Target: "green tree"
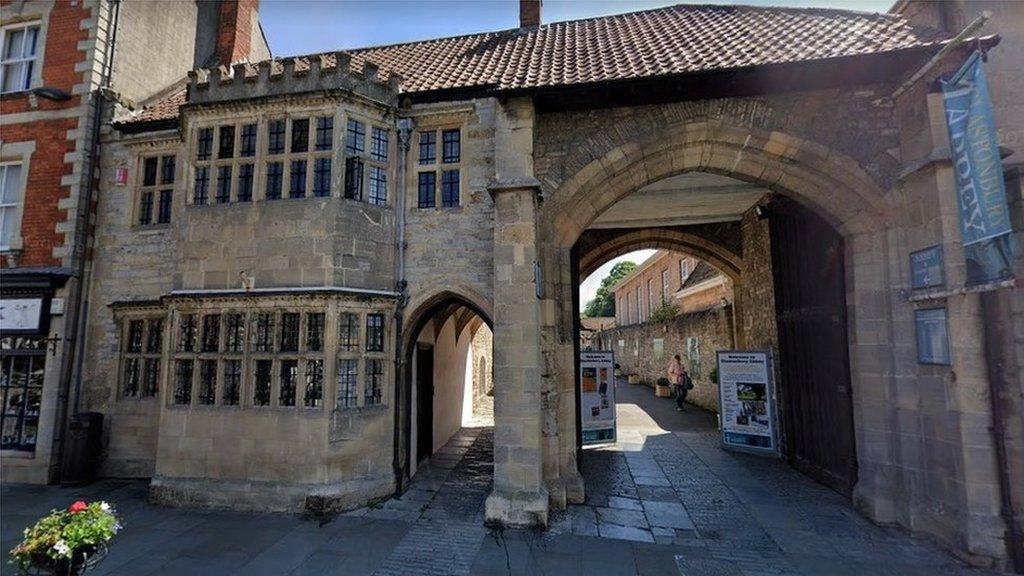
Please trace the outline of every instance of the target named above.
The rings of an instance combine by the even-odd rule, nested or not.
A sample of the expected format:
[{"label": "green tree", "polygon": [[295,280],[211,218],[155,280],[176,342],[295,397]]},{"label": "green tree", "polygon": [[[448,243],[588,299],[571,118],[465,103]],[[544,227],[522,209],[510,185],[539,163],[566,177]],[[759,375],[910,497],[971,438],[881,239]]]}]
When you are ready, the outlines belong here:
[{"label": "green tree", "polygon": [[597,290],[594,299],[587,302],[583,312],[583,317],[615,317],[615,300],[612,288],[618,281],[636,269],[637,265],[631,261],[624,261],[616,264],[602,281],[600,286]]}]

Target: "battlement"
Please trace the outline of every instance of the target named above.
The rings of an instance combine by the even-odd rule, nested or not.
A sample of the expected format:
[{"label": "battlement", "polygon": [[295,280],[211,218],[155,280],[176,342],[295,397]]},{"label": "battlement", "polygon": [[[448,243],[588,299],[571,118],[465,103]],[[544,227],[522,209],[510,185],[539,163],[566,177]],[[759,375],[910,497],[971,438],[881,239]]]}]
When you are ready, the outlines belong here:
[{"label": "battlement", "polygon": [[358,67],[353,66],[351,55],[345,52],[332,52],[298,57],[268,60],[252,64],[246,63],[235,64],[229,68],[225,66],[191,70],[188,74],[188,103],[199,104],[273,96],[337,90],[351,92],[383,104],[393,105],[397,100],[402,80],[401,76],[392,71],[382,76],[379,66],[367,60],[360,61]]}]

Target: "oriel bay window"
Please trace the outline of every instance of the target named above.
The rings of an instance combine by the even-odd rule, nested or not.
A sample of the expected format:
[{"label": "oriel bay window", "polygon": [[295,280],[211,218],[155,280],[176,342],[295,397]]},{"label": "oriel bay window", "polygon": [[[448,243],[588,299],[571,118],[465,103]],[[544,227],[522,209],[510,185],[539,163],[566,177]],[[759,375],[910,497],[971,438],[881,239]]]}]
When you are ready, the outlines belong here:
[{"label": "oriel bay window", "polygon": [[284,408],[319,408],[323,406],[324,387],[326,315],[323,311],[264,309],[257,309],[249,312],[234,310],[183,313],[178,315],[176,351],[173,356],[174,368],[172,405],[191,406],[241,406]]},{"label": "oriel bay window", "polygon": [[[441,208],[455,208],[461,205],[461,129],[443,129],[419,132],[417,161],[417,208],[422,209],[432,209],[437,207],[437,195],[441,197]],[[440,158],[437,149],[439,140],[441,144]]]}]

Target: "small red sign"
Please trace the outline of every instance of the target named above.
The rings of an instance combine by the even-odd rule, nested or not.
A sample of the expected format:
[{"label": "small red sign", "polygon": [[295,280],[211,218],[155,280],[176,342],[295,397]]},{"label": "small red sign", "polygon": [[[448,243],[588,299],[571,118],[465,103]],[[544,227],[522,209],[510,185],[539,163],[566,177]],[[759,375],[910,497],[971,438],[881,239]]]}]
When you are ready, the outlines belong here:
[{"label": "small red sign", "polygon": [[126,166],[122,165],[116,169],[115,180],[115,185],[119,186],[123,186],[127,185],[128,181],[128,170]]}]

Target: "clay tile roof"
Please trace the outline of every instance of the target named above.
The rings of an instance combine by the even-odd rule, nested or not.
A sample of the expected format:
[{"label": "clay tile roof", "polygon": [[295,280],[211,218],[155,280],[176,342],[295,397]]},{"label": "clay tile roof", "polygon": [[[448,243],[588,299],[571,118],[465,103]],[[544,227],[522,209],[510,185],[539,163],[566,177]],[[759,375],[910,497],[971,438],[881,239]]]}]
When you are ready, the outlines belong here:
[{"label": "clay tile roof", "polygon": [[[380,66],[382,80],[393,70],[403,77],[401,91],[408,93],[470,88],[527,89],[684,74],[888,52],[937,45],[947,38],[933,29],[913,26],[900,15],[868,13],[841,10],[709,5],[679,5],[656,9],[517,29],[350,50],[353,70],[359,70],[367,59]],[[184,101],[180,92],[127,121],[174,118],[169,109]]]}]

